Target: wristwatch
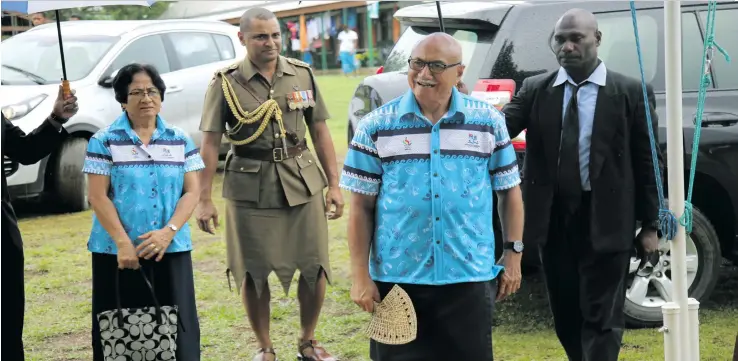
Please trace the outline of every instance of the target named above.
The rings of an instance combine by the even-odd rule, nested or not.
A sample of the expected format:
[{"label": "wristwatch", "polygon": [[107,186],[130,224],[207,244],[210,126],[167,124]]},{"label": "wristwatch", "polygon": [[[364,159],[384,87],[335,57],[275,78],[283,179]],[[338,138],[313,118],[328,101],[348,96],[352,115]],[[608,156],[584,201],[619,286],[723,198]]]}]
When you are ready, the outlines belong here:
[{"label": "wristwatch", "polygon": [[172,224],[168,224],[167,227],[171,229],[172,231],[176,232],[178,231],[178,227]]},{"label": "wristwatch", "polygon": [[518,240],[518,241],[503,242],[503,249],[506,250],[512,250],[516,253],[522,253],[524,249],[524,247],[523,242]]}]

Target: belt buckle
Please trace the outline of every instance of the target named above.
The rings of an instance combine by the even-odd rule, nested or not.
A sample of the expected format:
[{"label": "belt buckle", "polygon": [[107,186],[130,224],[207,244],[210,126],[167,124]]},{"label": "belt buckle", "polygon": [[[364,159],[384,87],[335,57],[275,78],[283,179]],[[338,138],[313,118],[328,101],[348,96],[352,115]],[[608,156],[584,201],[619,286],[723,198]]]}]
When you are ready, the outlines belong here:
[{"label": "belt buckle", "polygon": [[285,152],[283,148],[274,148],[272,154],[274,163],[275,162],[282,162],[285,158]]}]

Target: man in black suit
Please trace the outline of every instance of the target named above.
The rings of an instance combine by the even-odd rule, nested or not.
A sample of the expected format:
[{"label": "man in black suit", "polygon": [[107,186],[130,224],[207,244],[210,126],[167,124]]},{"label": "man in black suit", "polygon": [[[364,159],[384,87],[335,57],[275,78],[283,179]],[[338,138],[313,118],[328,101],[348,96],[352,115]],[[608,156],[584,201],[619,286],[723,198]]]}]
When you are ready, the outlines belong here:
[{"label": "man in black suit", "polygon": [[[601,38],[594,15],[581,9],[573,9],[564,14],[556,24],[552,46],[561,66],[558,71],[527,78],[516,96],[504,108],[509,134],[514,136],[526,129],[527,153],[525,163],[523,190],[525,213],[524,243],[539,245],[557,336],[571,361],[617,361],[624,328],[624,307],[626,284],[637,221],[642,221],[643,229],[636,237],[635,245],[643,259],[650,257],[658,248],[658,199],[641,82],[609,70],[596,54]],[[654,93],[649,87],[648,96],[655,136],[657,121]]]},{"label": "man in black suit", "polygon": [[[25,299],[24,294],[24,260],[22,239],[17,223],[17,219],[10,201],[5,174],[3,171],[2,180],[2,284],[3,343],[1,360],[23,361],[24,357],[22,338]],[[2,113],[2,133],[0,141],[2,148],[2,156],[22,164],[29,165],[38,162],[59,147],[68,134],[62,125],[78,111],[77,98],[73,95],[64,99],[61,85],[51,114],[42,125],[29,134],[25,134],[21,129],[14,125]]]}]

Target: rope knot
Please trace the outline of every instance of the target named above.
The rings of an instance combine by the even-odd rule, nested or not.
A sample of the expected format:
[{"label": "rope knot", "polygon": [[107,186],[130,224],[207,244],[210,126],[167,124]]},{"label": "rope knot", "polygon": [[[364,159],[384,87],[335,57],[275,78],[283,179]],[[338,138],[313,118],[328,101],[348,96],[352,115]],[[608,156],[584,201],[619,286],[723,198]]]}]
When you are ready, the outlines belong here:
[{"label": "rope knot", "polygon": [[678,223],[677,219],[673,212],[668,209],[663,208],[659,210],[659,218],[661,231],[663,236],[669,241],[673,240],[675,236],[677,231]]}]

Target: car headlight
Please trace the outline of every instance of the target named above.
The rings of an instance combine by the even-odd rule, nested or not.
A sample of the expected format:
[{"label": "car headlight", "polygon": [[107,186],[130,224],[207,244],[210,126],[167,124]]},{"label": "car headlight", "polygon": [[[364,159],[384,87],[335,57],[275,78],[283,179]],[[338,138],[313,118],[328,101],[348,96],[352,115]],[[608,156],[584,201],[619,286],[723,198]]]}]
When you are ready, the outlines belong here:
[{"label": "car headlight", "polygon": [[41,103],[47,96],[46,94],[41,94],[28,99],[27,99],[22,102],[2,107],[2,112],[5,117],[9,120],[15,120],[23,117],[29,113]]}]

